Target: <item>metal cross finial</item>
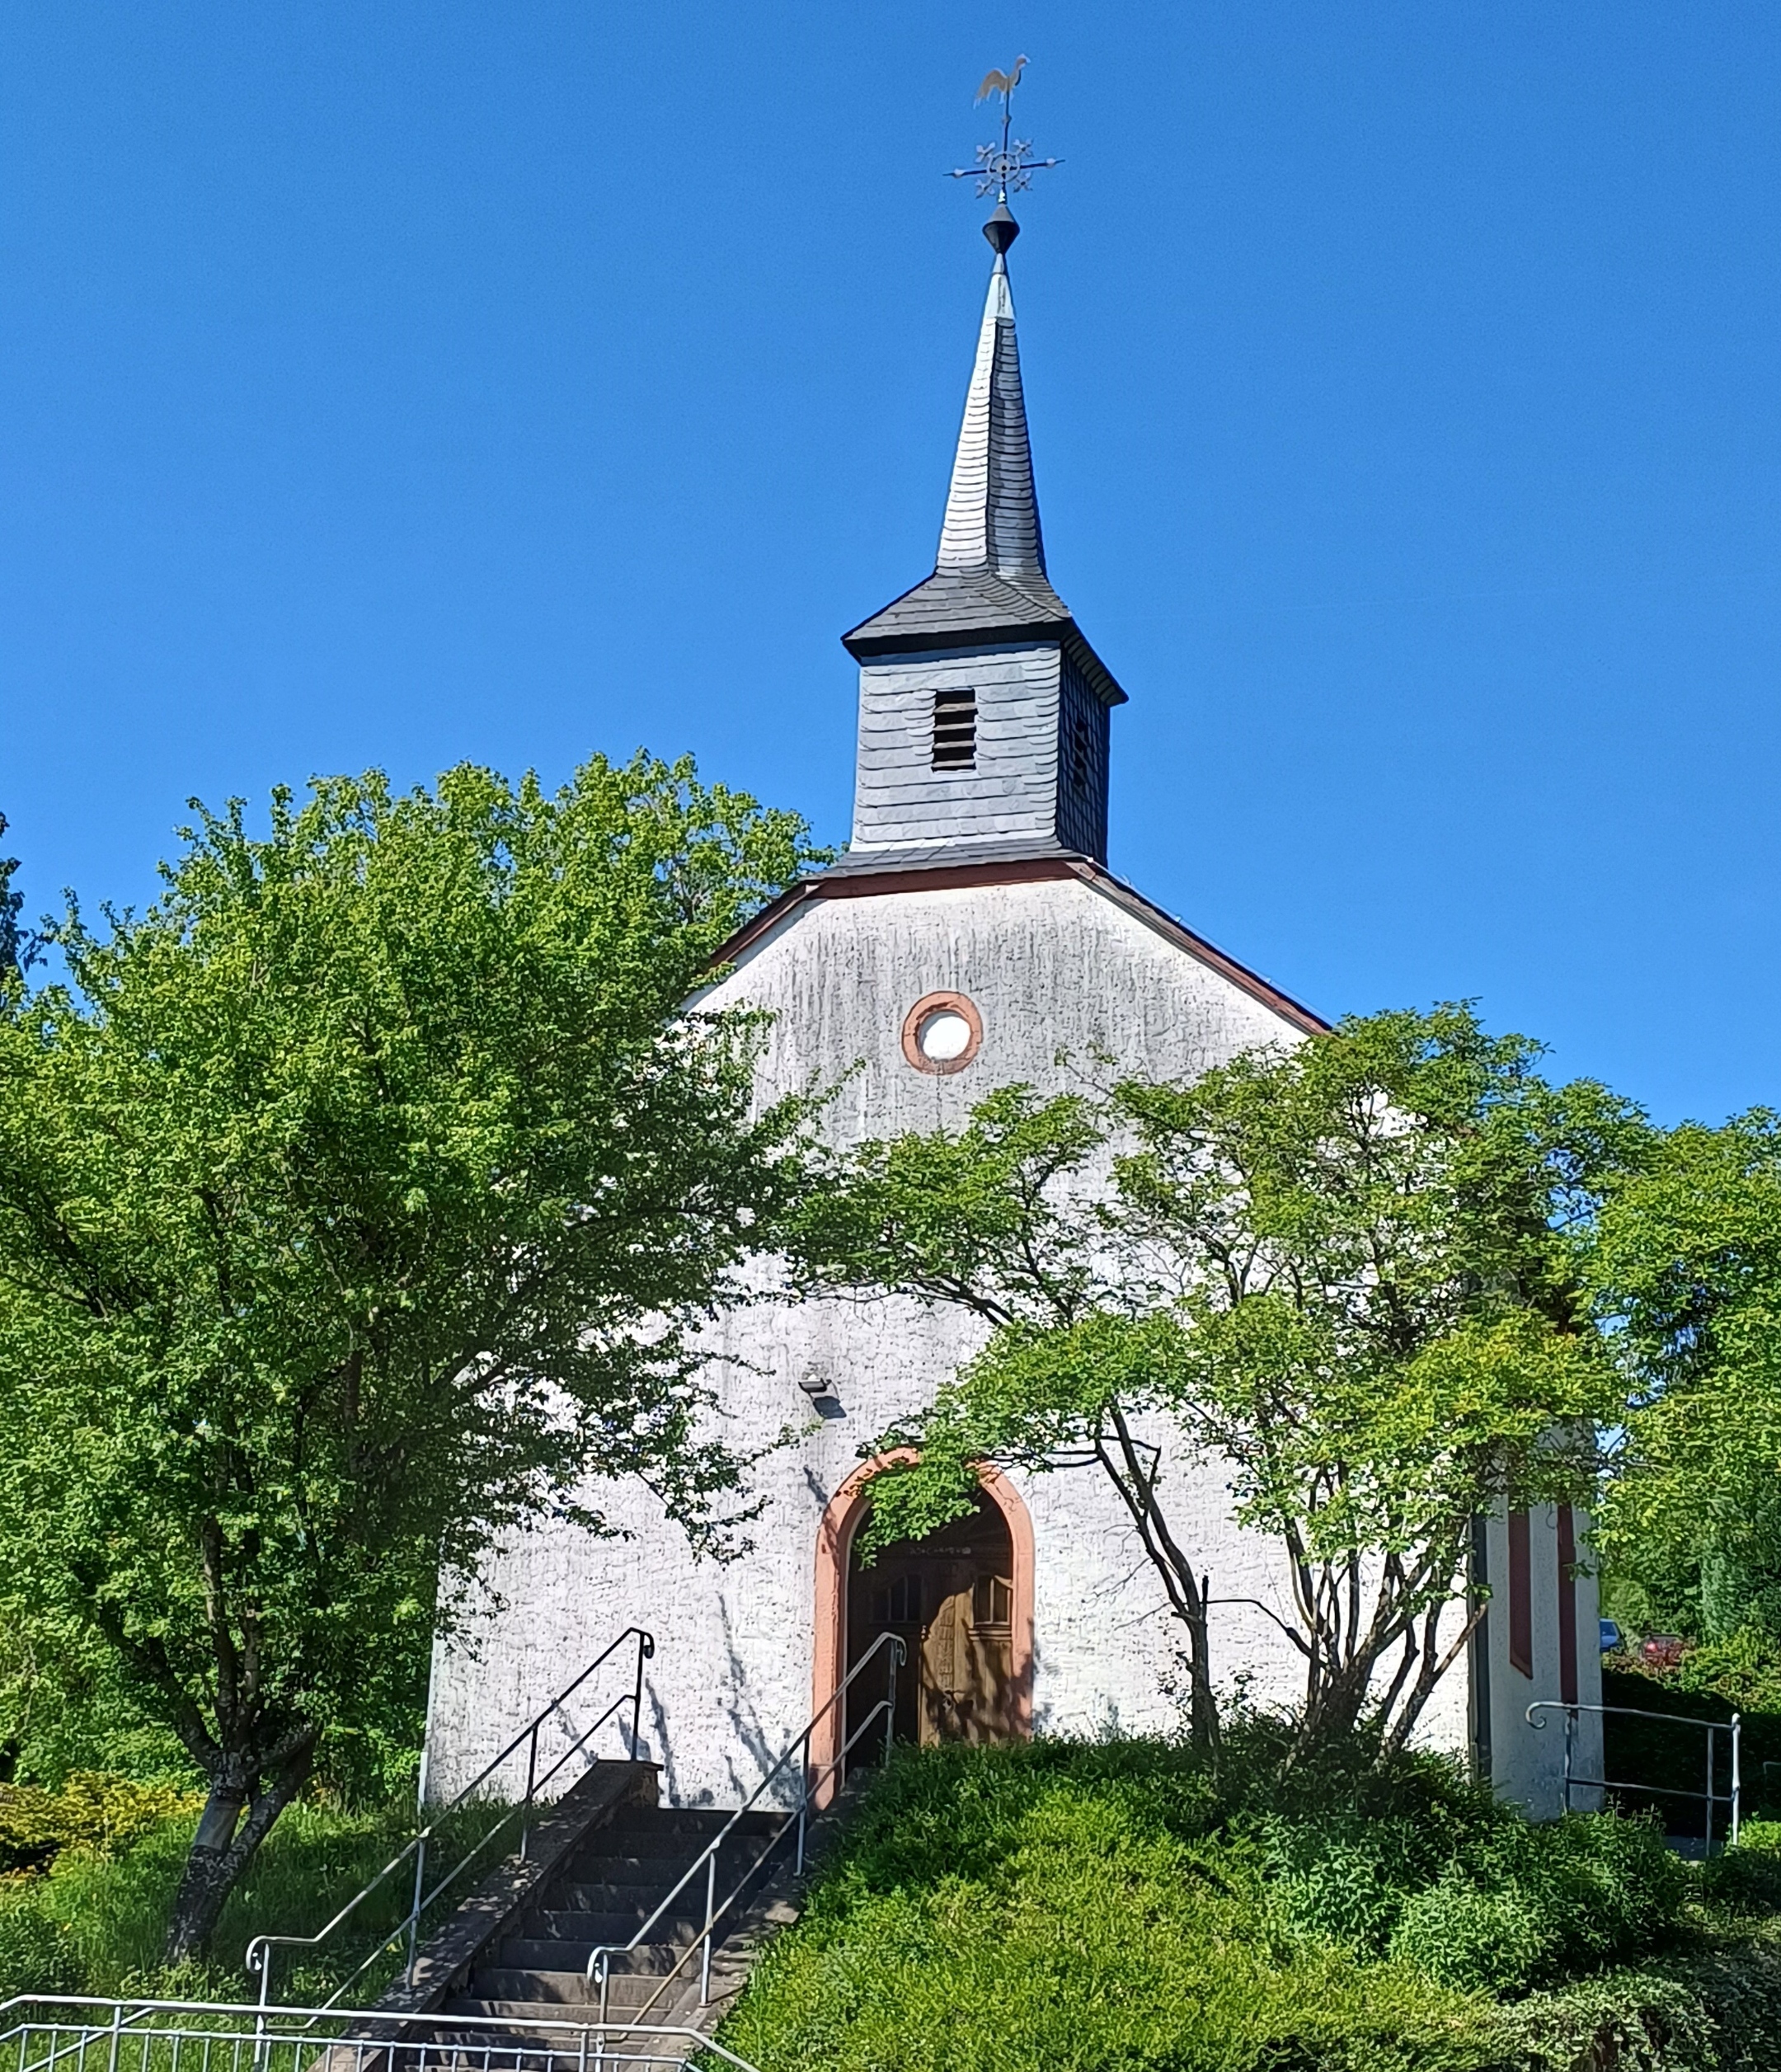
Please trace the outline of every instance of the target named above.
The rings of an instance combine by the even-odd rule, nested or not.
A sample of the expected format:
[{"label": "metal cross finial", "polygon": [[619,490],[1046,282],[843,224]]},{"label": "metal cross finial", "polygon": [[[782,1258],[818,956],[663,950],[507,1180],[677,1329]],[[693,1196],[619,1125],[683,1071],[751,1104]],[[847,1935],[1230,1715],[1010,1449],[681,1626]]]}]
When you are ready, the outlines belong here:
[{"label": "metal cross finial", "polygon": [[1007,73],[993,68],[985,76],[975,98],[979,104],[999,94],[1003,101],[1000,141],[978,146],[975,167],[951,170],[949,178],[975,178],[979,197],[996,196],[999,204],[1006,206],[1009,194],[1030,187],[1031,172],[1061,163],[1057,158],[1031,159],[1031,141],[1010,139],[1012,97],[1029,59],[1022,54]]}]

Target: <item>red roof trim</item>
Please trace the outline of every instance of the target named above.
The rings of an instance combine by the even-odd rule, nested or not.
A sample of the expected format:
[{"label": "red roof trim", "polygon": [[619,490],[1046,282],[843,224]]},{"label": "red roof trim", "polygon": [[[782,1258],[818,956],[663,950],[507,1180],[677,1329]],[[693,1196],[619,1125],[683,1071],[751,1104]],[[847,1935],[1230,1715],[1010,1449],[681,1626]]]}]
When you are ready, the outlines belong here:
[{"label": "red roof trim", "polygon": [[801,906],[814,900],[872,896],[1075,877],[1308,1035],[1323,1032],[1331,1026],[1320,1017],[1197,935],[1102,867],[1082,857],[1059,856],[862,872],[801,880],[767,905],[722,946],[712,959],[715,966],[733,963]]},{"label": "red roof trim", "polygon": [[775,927],[778,921],[811,899],[814,881],[801,881],[770,901],[730,937],[710,957],[707,970],[731,965]]},{"label": "red roof trim", "polygon": [[1075,859],[1060,855],[961,865],[931,865],[905,869],[860,872],[815,881],[815,890],[818,897],[839,898],[1042,881],[1072,876]]}]

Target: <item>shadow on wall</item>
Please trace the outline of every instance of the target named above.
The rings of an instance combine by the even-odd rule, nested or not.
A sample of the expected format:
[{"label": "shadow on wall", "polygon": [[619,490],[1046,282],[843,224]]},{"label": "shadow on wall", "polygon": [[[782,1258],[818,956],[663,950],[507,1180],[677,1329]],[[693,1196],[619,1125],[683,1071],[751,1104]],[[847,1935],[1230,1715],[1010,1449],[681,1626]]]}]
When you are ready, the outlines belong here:
[{"label": "shadow on wall", "polygon": [[733,1758],[726,1757],[735,1803],[740,1805],[753,1792],[784,1750],[770,1745],[756,1708],[746,1698],[747,1671],[737,1648],[727,1600],[720,1593],[719,1604],[729,1675],[725,1711],[735,1737],[755,1762],[754,1777],[745,1781],[738,1775]]},{"label": "shadow on wall", "polygon": [[668,1804],[679,1804],[674,1757],[663,1705],[652,1682],[647,1688],[646,1697],[652,1727],[651,1741],[639,1750],[640,1760],[651,1760],[647,1751],[651,1744],[655,1751],[653,1758],[660,1767],[662,1792]]},{"label": "shadow on wall", "polygon": [[[748,1674],[736,1642],[728,1605],[719,1596],[727,1677],[722,1710],[734,1740],[755,1765],[752,1775],[742,1774],[734,1753],[726,1753],[725,1767],[731,1784],[727,1803],[737,1807],[745,1801],[784,1750],[771,1744],[757,1709],[747,1697]],[[666,1710],[652,1683],[645,1692],[651,1728],[649,1745],[660,1769],[665,1802],[675,1806],[707,1807],[717,1803],[717,1793],[709,1785],[691,1792],[684,1790]]]},{"label": "shadow on wall", "polygon": [[1031,1733],[1034,1738],[1041,1738],[1054,1730],[1055,1716],[1050,1704],[1041,1704],[1038,1694],[1045,1684],[1047,1658],[1036,1633],[1032,1647],[1032,1686]]}]

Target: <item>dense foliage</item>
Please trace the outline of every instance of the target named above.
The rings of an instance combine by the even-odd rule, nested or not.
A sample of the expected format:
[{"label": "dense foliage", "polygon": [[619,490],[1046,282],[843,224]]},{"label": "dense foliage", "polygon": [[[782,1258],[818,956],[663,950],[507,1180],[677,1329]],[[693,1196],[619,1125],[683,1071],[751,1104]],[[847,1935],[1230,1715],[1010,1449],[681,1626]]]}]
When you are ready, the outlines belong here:
[{"label": "dense foliage", "polygon": [[67,1849],[89,1849],[115,1854],[161,1825],[170,1816],[186,1811],[195,1816],[198,1800],[176,1783],[144,1784],[131,1778],[95,1772],[76,1772],[55,1792],[39,1787],[0,1784],[0,1873],[46,1870]]},{"label": "dense foliage", "polygon": [[0,1781],[58,1787],[73,1772],[107,1772],[146,1781],[194,1778],[193,1769],[173,1732],[139,1704],[113,1651],[89,1625],[69,1615],[31,1605],[14,1591],[0,1590]]},{"label": "dense foliage", "polygon": [[73,910],[55,933],[68,982],[4,995],[0,1062],[0,1573],[34,1617],[98,1637],[135,1703],[173,1732],[209,1789],[169,1938],[174,1958],[201,1948],[228,1891],[331,1737],[411,1741],[420,1666],[494,1537],[574,1500],[590,1476],[641,1476],[703,1544],[735,1525],[744,1454],[708,1435],[693,1334],[712,1307],[740,1294],[742,1264],[798,1185],[797,1104],[753,1109],[754,1026],[679,1012],[726,933],[799,868],[802,824],[641,757],[626,768],[593,761],[555,796],[467,767],[402,796],[378,777],[317,782],[303,803],[275,794],[266,836],[250,834],[240,808],[200,817],[153,909],[92,929]]},{"label": "dense foliage", "polygon": [[1254,1849],[1216,1839],[1219,1807],[1204,1770],[1152,1744],[1093,1748],[1042,1742],[1024,1749],[937,1750],[903,1756],[876,1788],[838,1849],[798,1925],[773,1944],[722,2040],[770,2072],[998,2072],[1016,2066],[1239,2068],[1266,2065],[1365,2069],[1478,2065],[1478,2015],[1464,1999],[1406,1969],[1368,1964],[1332,1939],[1301,1934],[1271,1907]]},{"label": "dense foliage", "polygon": [[1668,2036],[1713,2039],[1725,2029],[1684,1962],[1734,1971],[1747,1994],[1781,1993],[1781,1961],[1747,1919],[1728,1927],[1696,1896],[1696,1877],[1645,1823],[1599,1815],[1532,1828],[1436,1760],[1405,1755],[1379,1767],[1369,1748],[1333,1749],[1281,1778],[1278,1731],[1246,1725],[1232,1735],[1218,1771],[1189,1748],[1146,1741],[911,1752],[876,1781],[824,1866],[801,1923],[772,1947],[724,2037],[768,2072],[941,2072],[1038,2065],[1198,2068],[1459,2068],[1587,2062],[1713,2066],[1739,2062],[1711,2054],[1582,2060],[1596,2032],[1670,2009]]},{"label": "dense foliage", "polygon": [[[1657,1807],[1674,1835],[1703,1835],[1706,1806],[1696,1797],[1704,1788],[1707,1737],[1699,1722],[1741,1720],[1742,1807],[1746,1819],[1781,1816],[1781,1667],[1771,1641],[1747,1631],[1732,1641],[1689,1650],[1673,1668],[1656,1669],[1621,1655],[1604,1658],[1602,1698],[1610,1710],[1605,1722],[1605,1774],[1631,1786],[1644,1788],[1625,1794],[1626,1803]],[[1730,1736],[1717,1736],[1714,1755],[1715,1789],[1727,1794],[1731,1780]],[[1722,1802],[1714,1811],[1714,1833],[1724,1835],[1729,1809]]]},{"label": "dense foliage", "polygon": [[[56,1991],[239,1999],[254,1989],[243,1965],[249,1936],[265,1932],[311,1934],[393,1856],[414,1833],[412,1801],[347,1808],[334,1800],[306,1796],[287,1811],[228,1898],[205,1957],[169,1967],[162,1960],[166,1921],[181,1881],[198,1811],[195,1798],[157,1816],[139,1788],[96,1777],[28,1807],[24,1816],[33,1829],[54,1829],[59,1844],[45,1871],[0,1877],[0,2001],[12,1994]],[[280,1974],[280,1988],[307,1999],[324,1997],[398,1924],[410,1897],[406,1882],[398,1877],[368,1902],[352,1933]],[[468,1814],[449,1830],[468,1844],[491,1811]],[[371,1998],[401,1961],[392,1955],[358,1995]],[[0,1835],[9,1813],[0,1802]]]},{"label": "dense foliage", "polygon": [[1760,1110],[1716,1130],[1688,1124],[1656,1139],[1646,1168],[1623,1177],[1608,1194],[1592,1262],[1600,1304],[1626,1367],[1633,1402],[1623,1452],[1600,1524],[1600,1541],[1615,1576],[1617,1605],[1643,1628],[1725,1641],[1743,1628],[1761,1634],[1781,1660],[1781,1117]]},{"label": "dense foliage", "polygon": [[[1755,1826],[1750,1847],[1697,1870],[1667,1855],[1643,1825],[1594,1818],[1533,1830],[1426,1757],[1376,1765],[1369,1750],[1334,1754],[1281,1781],[1280,1732],[1246,1724],[1229,1741],[1219,1776],[1183,1746],[1137,1742],[909,1753],[877,1779],[825,1863],[802,1924],[773,1947],[726,2037],[766,2071],[913,2072],[1120,2065],[1128,2072],[1318,2072],[1378,2065],[1406,2072],[1762,2072],[1781,2033],[1781,1825]],[[66,1792],[0,1801],[59,1838],[48,1871],[0,1877],[0,1994],[56,1990],[238,1996],[248,1933],[312,1931],[407,1837],[410,1807],[350,1809],[307,1796],[280,1822],[225,1909],[208,1965],[169,1971],[159,1962],[161,1929],[195,1816],[115,1779],[84,1778]],[[359,1938],[288,1980],[298,1997],[325,1994],[397,1919],[406,1894],[399,1883]]]},{"label": "dense foliage", "polygon": [[1307,1744],[1369,1722],[1400,1746],[1484,1607],[1477,1598],[1444,1630],[1443,1616],[1463,1596],[1472,1521],[1496,1505],[1585,1498],[1594,1488],[1596,1419],[1617,1412],[1614,1370],[1590,1323],[1581,1258],[1589,1222],[1609,1177],[1642,1152],[1647,1133],[1636,1113],[1591,1083],[1548,1085],[1529,1041],[1487,1035],[1465,1008],[1349,1020],[1295,1045],[1249,1051],[1185,1084],[1139,1081],[1046,1100],[1019,1086],[991,1093],[963,1129],[867,1144],[838,1167],[802,1219],[802,1254],[813,1285],[903,1291],[969,1308],[989,1327],[988,1343],[927,1412],[879,1441],[920,1455],[876,1480],[867,1546],[918,1536],[968,1506],[976,1462],[987,1458],[1040,1472],[1092,1463],[1110,1477],[1186,1633],[1198,1737],[1215,1731],[1205,1607],[1221,1581],[1198,1574],[1168,1509],[1184,1464],[1203,1459],[1229,1475],[1238,1520],[1276,1541],[1293,1590],[1287,1618],[1263,1605],[1305,1664],[1301,1731]]}]

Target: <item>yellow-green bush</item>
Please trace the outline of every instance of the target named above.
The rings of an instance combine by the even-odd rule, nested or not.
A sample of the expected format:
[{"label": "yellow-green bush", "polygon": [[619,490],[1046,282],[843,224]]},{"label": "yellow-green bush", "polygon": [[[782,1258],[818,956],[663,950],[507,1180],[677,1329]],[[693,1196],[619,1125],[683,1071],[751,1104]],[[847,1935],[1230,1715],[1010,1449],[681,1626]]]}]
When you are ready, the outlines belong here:
[{"label": "yellow-green bush", "polygon": [[175,1783],[145,1783],[126,1778],[92,1772],[75,1772],[57,1792],[31,1786],[0,1784],[0,1871],[45,1870],[63,1849],[82,1846],[113,1852],[128,1846],[171,1818],[198,1811],[199,1797]]},{"label": "yellow-green bush", "polygon": [[[0,1876],[0,1998],[26,1992],[161,1993],[235,1999],[253,1986],[242,1965],[247,1939],[258,1932],[312,1933],[402,1848],[415,1830],[411,1802],[351,1807],[323,1797],[298,1802],[282,1816],[226,1905],[209,1963],[176,1976],[162,1968],[161,1946],[196,1819],[196,1800],[174,1792],[171,1805],[151,1817],[146,1802],[76,1789],[70,1799],[75,1813],[84,1805],[87,1825],[78,1844],[62,1847],[45,1871]],[[281,1994],[297,2000],[324,1996],[402,1919],[411,1895],[408,1877],[391,1878],[355,1918],[355,1929],[305,1964],[288,1956],[275,1980]],[[460,1854],[500,1816],[498,1806],[470,1807],[450,1823],[444,1847]],[[427,1918],[430,1931],[462,1894],[455,1886]],[[372,1996],[397,1960],[392,1957],[358,1990]],[[511,1843],[496,1841],[494,1857]]]}]

